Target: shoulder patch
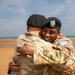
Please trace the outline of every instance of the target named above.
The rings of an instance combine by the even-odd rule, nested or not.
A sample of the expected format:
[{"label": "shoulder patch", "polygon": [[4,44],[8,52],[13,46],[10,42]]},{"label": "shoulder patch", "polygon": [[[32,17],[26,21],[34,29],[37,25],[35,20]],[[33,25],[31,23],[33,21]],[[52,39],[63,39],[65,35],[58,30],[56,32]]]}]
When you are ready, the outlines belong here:
[{"label": "shoulder patch", "polygon": [[68,45],[68,41],[62,40],[64,41],[61,41],[57,44],[63,47],[64,47]]}]

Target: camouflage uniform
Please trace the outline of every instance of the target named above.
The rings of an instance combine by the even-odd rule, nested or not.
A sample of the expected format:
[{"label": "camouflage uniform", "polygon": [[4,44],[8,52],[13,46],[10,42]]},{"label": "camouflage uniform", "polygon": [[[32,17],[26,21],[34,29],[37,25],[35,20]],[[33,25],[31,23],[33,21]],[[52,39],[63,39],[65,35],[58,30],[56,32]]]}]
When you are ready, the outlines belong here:
[{"label": "camouflage uniform", "polygon": [[[30,56],[28,54],[27,56],[17,56],[17,50],[15,51],[15,54],[14,57],[13,57],[14,59],[18,59],[18,62],[15,63],[21,63],[22,65],[19,67],[22,69],[17,75],[42,75],[43,73],[42,72],[44,72],[43,66],[40,66],[40,67],[35,65],[34,66],[33,58]],[[29,17],[27,21],[27,31],[31,32],[29,30],[32,30],[32,27],[33,27],[33,30],[34,28],[39,27],[37,28],[38,30],[39,31],[38,34],[41,31],[41,28],[43,26],[43,23],[46,19],[43,15],[39,15],[39,14],[34,14]],[[22,47],[25,44],[25,42],[28,43],[32,49],[36,50],[36,45],[35,45],[35,41],[37,40],[39,42],[38,40],[40,39],[39,36],[34,35],[29,33],[26,33],[25,35],[21,35],[20,37],[18,37],[18,39],[17,39],[17,46]],[[10,70],[12,69],[10,67],[8,72],[8,74],[10,74],[10,75],[15,75],[13,71],[11,72],[11,74],[10,74]],[[35,31],[34,32],[35,32]],[[41,68],[42,68],[42,69]],[[41,69],[41,70],[40,70]]]},{"label": "camouflage uniform", "polygon": [[45,69],[44,75],[71,75],[75,73],[75,57],[73,55],[73,45],[71,41],[71,40],[68,39],[68,38],[60,36],[58,36],[56,40],[53,42],[54,46],[53,48],[52,46],[53,50],[52,48],[53,52],[52,53],[51,49],[49,50],[48,48],[50,47],[46,48],[44,49],[46,50],[42,49],[38,51],[39,50],[35,50],[34,54],[35,58],[34,56],[34,62],[36,65],[40,65],[45,64],[43,65],[48,64],[50,64],[46,66],[46,71]]},{"label": "camouflage uniform", "polygon": [[[17,59],[19,60],[15,63],[20,64],[21,62],[22,65],[20,67],[22,70],[17,74],[16,75],[39,75],[43,75],[43,73],[45,69],[45,67],[43,66],[39,66],[41,67],[34,65],[33,58],[30,56],[29,55],[25,56],[17,56],[17,50],[15,50],[15,53],[13,59]],[[33,35],[27,32],[25,35],[22,35],[18,37],[17,41],[17,45],[18,47],[22,47],[25,43],[28,43],[31,48],[35,50],[36,48],[35,41],[38,41],[39,42],[40,37],[35,35]],[[12,70],[11,73],[8,75],[15,75],[15,74],[14,73]],[[41,69],[41,70],[40,71],[40,69]]]},{"label": "camouflage uniform", "polygon": [[[16,63],[20,63],[23,64],[19,67],[22,69],[17,75],[49,75],[49,74],[53,75],[51,74],[55,75],[56,74],[52,74],[57,72],[55,72],[54,71],[56,68],[56,71],[59,70],[58,67],[60,68],[60,64],[62,63],[66,63],[64,62],[67,61],[68,56],[69,55],[65,55],[65,51],[67,50],[63,51],[61,46],[58,45],[62,43],[59,43],[57,46],[57,42],[59,40],[56,40],[54,44],[56,44],[56,45],[52,45],[51,43],[46,42],[37,36],[27,33],[25,34],[27,35],[21,35],[17,40],[17,46],[19,46],[19,47],[24,45],[25,43],[25,42],[29,44],[32,49],[34,49],[34,60],[30,55],[29,57],[29,55],[25,56],[19,56],[19,58],[16,54],[16,51],[14,57],[12,58],[17,59],[18,59],[18,62]],[[10,75],[15,75],[13,71],[12,71]],[[72,51],[68,50],[70,53],[71,55],[71,52]],[[69,48],[72,48],[72,45],[70,45],[71,47]],[[61,74],[59,71],[58,73]],[[66,58],[64,57],[66,56]],[[33,59],[34,61],[33,63]],[[49,62],[49,66],[48,64]],[[51,68],[52,66],[53,68]],[[54,68],[54,70],[52,69]],[[44,60],[45,59],[47,60]]]}]

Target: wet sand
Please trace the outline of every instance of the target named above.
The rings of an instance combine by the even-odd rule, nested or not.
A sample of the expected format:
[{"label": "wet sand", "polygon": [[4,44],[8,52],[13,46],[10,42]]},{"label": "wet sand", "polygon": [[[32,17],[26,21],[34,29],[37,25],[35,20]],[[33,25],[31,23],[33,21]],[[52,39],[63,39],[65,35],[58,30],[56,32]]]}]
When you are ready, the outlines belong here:
[{"label": "wet sand", "polygon": [[[14,53],[16,42],[16,40],[0,40],[0,75],[8,75],[7,72],[8,68],[8,64],[10,60]],[[75,46],[75,39],[72,39],[72,41],[74,44]],[[75,51],[74,49],[74,53],[75,55]]]}]

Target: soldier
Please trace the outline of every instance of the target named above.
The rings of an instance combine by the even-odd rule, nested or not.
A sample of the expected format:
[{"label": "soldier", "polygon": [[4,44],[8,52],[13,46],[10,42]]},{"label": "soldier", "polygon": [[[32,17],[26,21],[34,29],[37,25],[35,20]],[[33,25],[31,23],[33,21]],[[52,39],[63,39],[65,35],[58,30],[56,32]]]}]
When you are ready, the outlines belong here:
[{"label": "soldier", "polygon": [[[42,42],[42,46],[41,44],[38,43],[40,42],[36,42],[34,43],[38,44],[36,50],[34,50],[34,63],[37,65],[42,65],[43,67],[42,63],[43,64],[45,65],[44,69],[46,70],[42,71],[45,73],[42,75],[51,75],[49,74],[54,75],[65,75],[69,74],[68,71],[66,72],[65,73],[63,69],[62,71],[63,65],[64,67],[63,63],[66,63],[68,58],[69,58],[69,54],[71,57],[72,48],[72,44],[71,40],[67,39],[66,37],[62,37],[58,36],[60,32],[61,27],[61,23],[60,20],[54,17],[50,17],[52,18],[48,18],[45,23],[42,29],[42,35],[43,39],[44,39],[49,42],[53,43],[53,45],[49,44],[49,43],[44,44],[46,43]],[[63,71],[63,73],[60,72]],[[50,45],[50,47],[48,46]],[[41,48],[39,47],[41,46]],[[67,51],[67,55],[66,53]],[[66,70],[68,70],[67,68]],[[48,64],[50,65],[47,65]]]},{"label": "soldier", "polygon": [[[25,45],[25,43],[28,43],[29,47],[30,46],[34,51],[36,46],[35,45],[35,40],[38,41],[36,40],[40,39],[39,35],[41,31],[41,27],[43,24],[43,23],[46,19],[43,15],[35,14],[34,14],[30,16],[27,21],[27,33],[26,31],[25,35],[22,35],[18,37],[17,42],[17,47],[19,48]],[[32,57],[34,56],[29,56],[32,54],[28,54],[24,56],[18,56],[17,53],[18,55],[17,50],[16,48],[15,53],[12,59],[16,60],[14,61],[19,60],[15,63],[18,64],[23,64],[18,68],[21,68],[21,71],[18,73],[16,75],[39,75],[39,72],[41,75],[41,73],[43,69],[41,70],[36,70],[33,62],[33,58]],[[15,75],[15,73],[13,71],[10,67],[9,70],[11,72],[7,72],[10,74],[8,75]]]},{"label": "soldier", "polygon": [[[51,60],[50,62],[51,58],[55,61],[55,63],[57,63],[56,60],[57,59],[58,60],[55,55],[56,54],[52,54],[55,56],[53,56],[50,54],[48,53],[51,51],[45,52],[43,51],[42,53],[44,54],[42,57],[41,52],[42,51],[38,52],[37,49],[35,53],[34,51],[34,56],[35,54],[36,58],[34,61],[35,64],[41,64],[39,65],[44,64],[46,64],[46,62],[43,61],[45,60],[49,61],[47,62],[50,66],[48,66],[48,68],[45,73],[45,75],[65,75],[70,74],[70,75],[75,73],[75,58],[73,54],[73,45],[70,39],[67,38],[62,36],[58,36],[58,35],[60,32],[61,27],[61,23],[60,20],[54,17],[51,17],[47,19],[42,29],[42,36],[44,40],[49,42],[49,41],[55,45],[56,45],[55,49],[56,48],[59,46],[60,47],[59,50],[62,50],[64,55],[65,56],[61,58],[64,58],[64,61],[62,61],[62,64],[61,64],[60,60],[58,65],[56,64],[51,64]],[[56,53],[59,59],[59,55],[56,51]],[[40,58],[45,58],[43,60]],[[39,59],[38,57],[39,54]],[[53,69],[52,66],[53,65]]]}]

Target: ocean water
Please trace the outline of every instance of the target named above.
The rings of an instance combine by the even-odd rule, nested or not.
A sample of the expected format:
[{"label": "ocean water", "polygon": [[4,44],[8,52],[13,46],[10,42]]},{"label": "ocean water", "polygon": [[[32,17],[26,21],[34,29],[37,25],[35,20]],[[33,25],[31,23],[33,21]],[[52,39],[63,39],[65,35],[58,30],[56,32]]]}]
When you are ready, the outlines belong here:
[{"label": "ocean water", "polygon": [[[17,39],[19,37],[0,37],[0,41],[2,38],[3,40],[6,39],[8,40],[13,39]],[[65,36],[68,38],[75,39],[75,36]]]},{"label": "ocean water", "polygon": [[75,36],[65,36],[68,38],[75,39]]},{"label": "ocean water", "polygon": [[6,40],[4,39],[9,40],[13,39],[11,40],[16,39],[19,37],[0,37],[0,40]]}]

